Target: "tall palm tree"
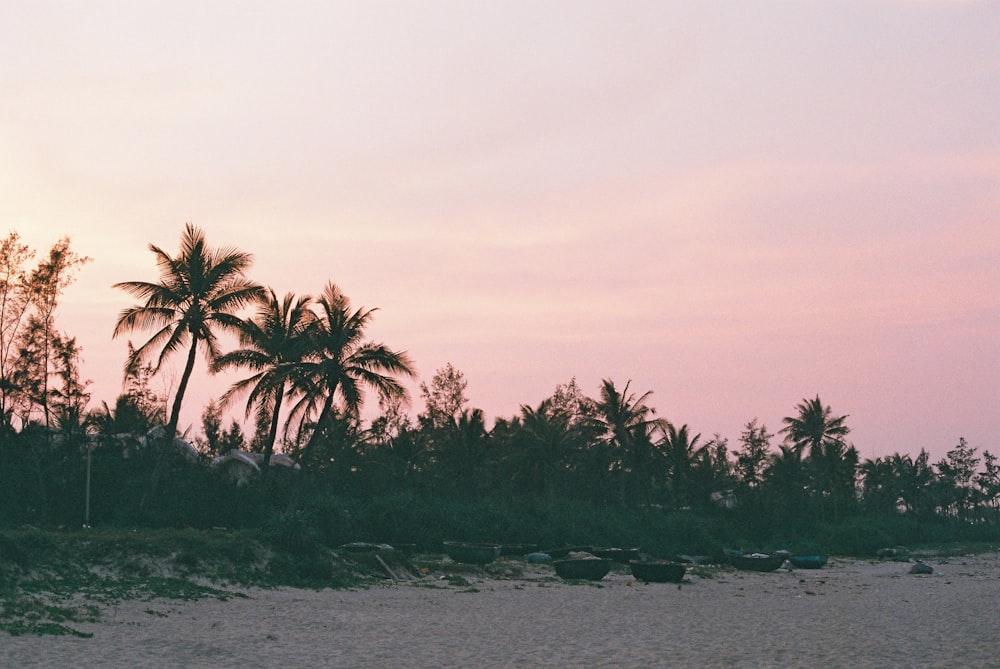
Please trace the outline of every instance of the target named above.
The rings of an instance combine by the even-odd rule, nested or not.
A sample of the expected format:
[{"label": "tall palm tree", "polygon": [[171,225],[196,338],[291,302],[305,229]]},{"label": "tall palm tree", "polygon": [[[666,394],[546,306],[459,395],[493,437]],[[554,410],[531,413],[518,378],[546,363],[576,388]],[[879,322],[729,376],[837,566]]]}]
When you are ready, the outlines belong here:
[{"label": "tall palm tree", "polygon": [[666,421],[654,418],[656,410],[646,404],[653,391],[648,391],[638,397],[629,393],[630,380],[621,392],[616,389],[613,381],[607,379],[602,381],[600,398],[597,402],[598,417],[595,421],[606,430],[613,449],[617,454],[617,466],[620,472],[620,494],[623,504],[625,500],[625,479],[649,458],[644,457],[646,449],[650,447],[648,437],[654,429],[665,429]]},{"label": "tall palm tree", "polygon": [[808,450],[808,456],[819,456],[824,447],[831,445],[842,447],[846,445],[845,438],[851,429],[844,423],[848,416],[833,417],[830,406],[823,406],[818,394],[815,399],[805,399],[796,408],[798,415],[783,418],[784,428],[778,432],[785,434],[785,439],[800,457]]},{"label": "tall palm tree", "polygon": [[671,479],[671,489],[675,507],[689,505],[693,502],[692,477],[695,464],[701,454],[703,447],[700,443],[701,433],[691,436],[687,424],[678,428],[672,423],[667,422],[662,445]]},{"label": "tall palm tree", "polygon": [[203,231],[188,222],[182,234],[179,255],[173,257],[155,245],[149,244],[160,272],[159,282],[131,281],[113,284],[143,302],[122,311],[115,326],[113,337],[136,330],[156,329],[151,338],[131,354],[126,364],[126,374],[151,358],[156,357],[155,373],[170,355],[187,346],[187,357],[172,405],[165,437],[171,440],[176,433],[183,400],[200,347],[210,361],[219,355],[217,330],[237,330],[241,320],[234,313],[242,308],[263,298],[265,289],[244,276],[252,263],[252,255],[231,247],[212,249],[207,245]]},{"label": "tall palm tree", "polygon": [[554,498],[561,477],[565,481],[566,473],[572,468],[574,456],[584,445],[581,429],[572,422],[572,416],[566,412],[553,410],[552,398],[541,401],[537,409],[525,405],[521,405],[521,413],[517,420],[511,447],[507,452],[507,459],[512,468],[513,478],[523,478],[525,487],[535,494]]},{"label": "tall palm tree", "polygon": [[785,442],[800,459],[806,460],[804,471],[813,495],[813,506],[821,513],[832,511],[834,518],[839,517],[841,505],[853,502],[856,474],[859,458],[856,450],[844,440],[850,430],[846,423],[847,416],[833,416],[831,408],[823,405],[818,395],[813,399],[805,399],[796,407],[798,415],[783,418],[784,428],[779,431],[785,434]]},{"label": "tall palm tree", "polygon": [[216,358],[213,365],[215,372],[236,367],[250,369],[252,375],[235,383],[220,399],[224,406],[243,394],[249,392],[245,414],[248,418],[255,409],[258,425],[269,425],[265,441],[262,469],[266,471],[271,459],[280,421],[280,412],[291,378],[307,353],[311,329],[317,321],[316,315],[310,308],[314,298],[307,296],[295,297],[291,292],[279,300],[274,290],[269,288],[265,299],[260,305],[254,318],[243,320],[239,325],[239,348]]},{"label": "tall palm tree", "polygon": [[778,444],[778,451],[770,454],[768,465],[764,472],[764,491],[770,502],[770,511],[776,524],[799,522],[804,514],[806,477],[804,473],[804,464],[792,445]]},{"label": "tall palm tree", "polygon": [[461,410],[458,415],[451,418],[449,424],[438,429],[434,437],[434,469],[441,477],[441,485],[462,497],[471,498],[476,497],[485,487],[483,474],[489,471],[486,462],[489,452],[490,436],[486,428],[483,410],[474,408]]},{"label": "tall palm tree", "polygon": [[370,323],[376,309],[352,309],[349,298],[331,281],[318,299],[319,315],[310,337],[310,353],[297,367],[293,377],[294,387],[300,398],[293,407],[290,417],[300,420],[300,431],[313,416],[311,436],[303,450],[305,455],[314,449],[326,425],[335,414],[338,398],[342,403],[342,409],[345,414],[357,416],[363,403],[365,386],[372,388],[383,398],[406,397],[408,393],[397,377],[414,375],[412,362],[405,352],[391,350],[383,344],[364,340],[366,326]]},{"label": "tall palm tree", "polygon": [[877,457],[865,460],[858,466],[862,484],[863,502],[868,510],[880,513],[891,513],[895,511],[898,499],[895,483],[892,474],[892,466],[890,457],[881,458]]}]

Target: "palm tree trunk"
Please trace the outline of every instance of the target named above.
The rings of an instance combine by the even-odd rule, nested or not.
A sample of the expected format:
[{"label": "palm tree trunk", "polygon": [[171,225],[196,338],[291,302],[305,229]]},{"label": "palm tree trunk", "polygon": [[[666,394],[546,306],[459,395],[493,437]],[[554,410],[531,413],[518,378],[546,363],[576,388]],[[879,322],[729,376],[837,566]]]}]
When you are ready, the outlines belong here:
[{"label": "palm tree trunk", "polygon": [[183,399],[187,387],[192,373],[196,358],[197,348],[199,342],[197,333],[192,333],[192,342],[185,365],[172,406],[171,413],[167,429],[168,434],[167,437],[172,441],[175,435],[179,421],[179,417]]},{"label": "palm tree trunk", "polygon": [[162,442],[159,443],[156,461],[147,490],[140,502],[140,509],[145,509],[148,503],[155,495],[160,478],[166,465],[167,457],[171,450],[179,421],[179,416],[184,394],[193,370],[197,352],[198,338],[197,334],[193,333],[191,346],[172,406],[171,415]]},{"label": "palm tree trunk", "polygon": [[267,438],[262,466],[262,474],[266,475],[273,452],[273,446],[276,439],[280,416],[280,411],[283,399],[283,388],[279,388],[275,397],[274,412],[271,421]]},{"label": "palm tree trunk", "polygon": [[[300,453],[299,458],[300,463],[307,463],[311,456],[312,452],[319,440],[319,436],[323,424],[327,421],[332,410],[333,401],[335,389],[328,394],[309,440]],[[286,509],[286,513],[291,513],[297,506],[300,495],[301,495],[302,485],[294,485]]]},{"label": "palm tree trunk", "polygon": [[309,440],[303,450],[300,459],[302,461],[307,461],[319,440],[321,435],[322,427],[328,420],[332,410],[333,401],[336,387],[327,394],[323,407],[317,420]]}]

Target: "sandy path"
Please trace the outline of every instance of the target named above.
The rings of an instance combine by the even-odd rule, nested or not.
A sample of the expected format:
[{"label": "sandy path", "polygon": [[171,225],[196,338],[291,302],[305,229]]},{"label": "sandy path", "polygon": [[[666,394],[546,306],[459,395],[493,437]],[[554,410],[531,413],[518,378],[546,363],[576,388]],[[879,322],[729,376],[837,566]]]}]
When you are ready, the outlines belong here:
[{"label": "sandy path", "polygon": [[246,599],[188,601],[127,602],[105,612],[101,623],[76,625],[94,638],[0,636],[0,667],[646,667],[653,666],[800,667],[822,665],[836,667],[1000,667],[1000,556],[994,554],[929,562],[935,569],[931,576],[909,575],[910,564],[836,560],[820,571],[781,571],[763,574],[718,570],[709,578],[690,577],[682,586],[638,583],[624,573],[612,573],[597,585],[573,585],[549,579],[473,581],[475,592],[434,581],[356,591],[250,590]]}]

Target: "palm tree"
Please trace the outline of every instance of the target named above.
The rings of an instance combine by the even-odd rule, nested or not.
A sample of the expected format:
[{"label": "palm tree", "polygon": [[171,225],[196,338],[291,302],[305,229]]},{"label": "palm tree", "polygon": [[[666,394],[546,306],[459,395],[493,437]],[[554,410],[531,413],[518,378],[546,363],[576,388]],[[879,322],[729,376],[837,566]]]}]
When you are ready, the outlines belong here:
[{"label": "palm tree", "polygon": [[805,399],[796,408],[798,415],[783,418],[784,428],[779,431],[792,446],[800,458],[808,448],[809,456],[819,456],[824,447],[829,445],[846,446],[844,438],[850,431],[845,422],[848,416],[833,417],[830,406],[824,407],[818,395],[815,399]]},{"label": "palm tree", "polygon": [[892,472],[899,488],[900,504],[907,512],[915,515],[918,519],[929,511],[931,506],[930,501],[935,474],[929,460],[929,455],[926,450],[922,449],[916,458],[897,453],[891,456]]},{"label": "palm tree", "polygon": [[625,479],[647,461],[646,452],[651,446],[649,437],[653,429],[665,429],[666,421],[654,418],[656,411],[645,403],[653,392],[649,391],[638,397],[629,393],[630,380],[621,392],[616,389],[612,380],[604,380],[601,387],[600,398],[597,403],[598,417],[595,421],[605,429],[613,449],[618,455],[616,463],[620,473],[620,488],[621,502],[625,502]]},{"label": "palm tree", "polygon": [[376,310],[360,308],[352,311],[349,299],[332,281],[325,288],[317,303],[321,311],[310,336],[310,352],[296,368],[293,378],[294,387],[300,398],[292,409],[291,416],[300,420],[300,431],[312,416],[318,416],[311,423],[313,431],[303,451],[303,457],[314,449],[326,426],[335,414],[337,399],[341,400],[343,412],[348,415],[357,416],[363,403],[365,386],[371,387],[383,398],[406,397],[408,392],[396,377],[414,375],[412,363],[405,352],[392,351],[383,344],[363,340],[366,326],[370,323]]},{"label": "palm tree", "polygon": [[175,436],[183,399],[195,362],[198,349],[202,347],[210,362],[219,355],[216,329],[237,331],[241,322],[234,312],[264,298],[264,288],[248,280],[245,275],[252,263],[252,255],[231,247],[212,249],[206,244],[204,233],[188,222],[182,235],[179,255],[173,257],[155,245],[149,245],[160,271],[159,282],[133,281],[117,283],[113,285],[144,302],[121,311],[112,337],[136,330],[156,329],[154,335],[128,357],[125,375],[159,352],[153,372],[159,371],[166,359],[176,351],[188,346],[187,358],[172,405],[165,436],[169,440]]},{"label": "palm tree", "polygon": [[841,508],[852,506],[855,502],[860,455],[852,445],[846,445],[841,441],[831,440],[825,442],[818,452],[810,457],[809,468],[813,483],[813,488],[823,506],[832,507],[834,520],[838,520]]},{"label": "palm tree", "polygon": [[473,498],[485,489],[484,474],[490,470],[485,464],[489,453],[490,435],[486,428],[483,410],[474,408],[461,410],[459,414],[451,418],[448,424],[435,430],[433,437],[434,470],[441,476],[440,482],[443,489],[449,489],[460,497]]},{"label": "palm tree", "polygon": [[764,472],[764,491],[771,504],[770,512],[774,525],[778,527],[801,521],[804,507],[806,478],[803,470],[804,466],[800,457],[793,447],[786,444],[779,444],[777,452],[771,453],[767,467]]},{"label": "palm tree", "polygon": [[785,426],[780,432],[784,433],[786,442],[800,459],[805,459],[805,454],[808,450],[806,473],[811,480],[811,485],[818,507],[831,506],[835,519],[839,514],[840,506],[853,498],[856,472],[859,458],[856,450],[844,440],[850,429],[845,423],[847,416],[833,416],[830,406],[824,406],[818,395],[813,400],[806,399],[796,407],[798,415],[782,419]]},{"label": "palm tree", "polygon": [[268,289],[266,298],[260,305],[254,318],[242,321],[239,325],[240,348],[220,356],[214,361],[213,370],[218,371],[234,367],[242,367],[253,371],[252,375],[235,383],[220,399],[224,406],[247,391],[246,418],[256,409],[258,425],[269,425],[265,439],[262,469],[265,473],[270,462],[278,430],[282,405],[291,378],[294,374],[296,367],[307,353],[311,329],[317,321],[316,314],[310,309],[313,299],[309,296],[296,297],[289,292],[280,301],[273,289]]},{"label": "palm tree", "polygon": [[674,508],[686,505],[690,505],[693,501],[692,476],[695,463],[699,457],[703,448],[699,443],[701,437],[700,433],[692,437],[686,424],[678,428],[674,424],[667,422],[662,447],[665,453],[667,464],[671,479]]},{"label": "palm tree", "polygon": [[862,484],[863,502],[868,510],[881,514],[892,513],[896,511],[898,500],[897,486],[893,476],[891,457],[866,459],[858,466]]},{"label": "palm tree", "polygon": [[514,479],[523,478],[525,487],[532,493],[550,498],[554,498],[561,475],[565,481],[565,474],[572,468],[574,455],[583,447],[582,431],[572,423],[572,416],[566,412],[554,410],[550,398],[542,401],[536,409],[526,405],[522,405],[507,458]]}]

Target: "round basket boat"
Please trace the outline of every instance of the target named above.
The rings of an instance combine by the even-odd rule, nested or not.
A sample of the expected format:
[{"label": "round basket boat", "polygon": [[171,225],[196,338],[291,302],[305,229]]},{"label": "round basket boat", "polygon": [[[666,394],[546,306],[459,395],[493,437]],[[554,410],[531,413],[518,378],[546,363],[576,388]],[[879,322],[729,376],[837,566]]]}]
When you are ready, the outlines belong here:
[{"label": "round basket boat", "polygon": [[826,565],[828,560],[828,556],[824,554],[803,554],[799,555],[790,555],[787,559],[792,566],[799,569],[819,569]]},{"label": "round basket boat", "polygon": [[777,570],[785,561],[786,556],[782,554],[747,554],[735,555],[731,554],[728,556],[732,565],[739,570],[747,571],[770,572]]},{"label": "round basket boat", "polygon": [[631,560],[629,564],[633,575],[636,579],[647,582],[672,583],[681,583],[687,569],[684,564],[665,560]]},{"label": "round basket boat", "polygon": [[511,544],[502,544],[501,547],[500,554],[504,556],[521,556],[538,551],[538,544],[520,543],[513,543]]},{"label": "round basket boat", "polygon": [[590,552],[599,557],[613,560],[622,564],[629,564],[630,561],[639,559],[640,555],[640,551],[639,547],[633,548],[603,547],[595,547]]},{"label": "round basket boat", "polygon": [[571,558],[556,560],[552,563],[558,576],[568,580],[591,580],[595,581],[603,579],[611,569],[612,560],[594,557],[587,558]]},{"label": "round basket boat", "polygon": [[544,552],[548,554],[554,559],[559,559],[566,558],[570,553],[579,552],[592,552],[592,546],[577,545],[575,546],[566,546],[554,548],[544,549],[540,552]]},{"label": "round basket boat", "polygon": [[465,564],[487,564],[496,560],[500,553],[500,545],[487,543],[472,543],[449,541],[444,541],[443,545],[445,552],[453,561]]}]

